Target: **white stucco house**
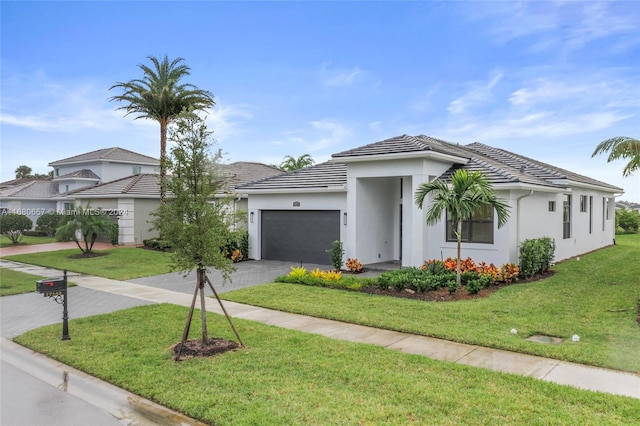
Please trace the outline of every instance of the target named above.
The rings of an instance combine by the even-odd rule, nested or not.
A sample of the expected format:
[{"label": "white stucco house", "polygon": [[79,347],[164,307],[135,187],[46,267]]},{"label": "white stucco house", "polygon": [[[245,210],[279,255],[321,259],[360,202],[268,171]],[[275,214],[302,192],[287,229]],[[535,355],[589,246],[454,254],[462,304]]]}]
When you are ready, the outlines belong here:
[{"label": "white stucco house", "polygon": [[420,266],[426,259],[456,257],[455,238],[445,218],[437,225],[427,226],[425,218],[428,202],[422,210],[415,204],[414,195],[420,184],[439,178],[446,180],[455,169],[479,170],[488,177],[499,197],[510,205],[510,220],[500,230],[493,211],[478,212],[463,228],[462,256],[498,265],[518,261],[518,247],[523,240],[546,236],[555,239],[557,261],[613,244],[615,235],[614,198],[623,192],[620,188],[507,151],[479,143],[464,145],[454,144],[422,135],[414,136],[403,135],[334,154],[331,161],[239,186],[235,189],[248,195],[248,204],[250,257],[256,259],[275,259],[295,262],[329,264],[329,255],[325,252],[336,239],[343,243],[346,258],[356,258],[364,264],[395,261],[404,266]]},{"label": "white stucco house", "polygon": [[118,147],[111,147],[97,150],[51,162],[49,166],[53,167],[53,177],[45,180],[21,179],[5,182],[0,185],[0,206],[8,211],[26,215],[32,220],[34,227],[39,216],[47,212],[61,212],[67,210],[74,201],[74,192],[106,182],[133,175],[159,172],[159,160],[151,157]]},{"label": "white stucco house", "polygon": [[[90,202],[92,207],[117,212],[119,231],[118,244],[129,245],[142,245],[144,240],[158,236],[157,231],[151,230],[151,213],[159,207],[160,201],[160,180],[158,174],[138,174],[75,191],[68,196],[78,205],[86,206]],[[228,164],[220,164],[220,174],[224,180],[224,186],[215,197],[224,198],[229,194],[234,193],[236,186],[252,181],[284,173],[281,169],[260,163],[248,162],[235,162]],[[246,194],[236,193],[230,206],[235,212],[239,211],[246,212],[248,203]],[[240,225],[246,228],[246,223]]]}]

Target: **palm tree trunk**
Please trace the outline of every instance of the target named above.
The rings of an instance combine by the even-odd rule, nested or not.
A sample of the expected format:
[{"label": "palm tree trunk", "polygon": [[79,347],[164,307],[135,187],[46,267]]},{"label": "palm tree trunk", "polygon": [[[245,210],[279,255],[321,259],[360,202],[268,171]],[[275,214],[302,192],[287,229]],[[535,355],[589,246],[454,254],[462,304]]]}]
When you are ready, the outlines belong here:
[{"label": "palm tree trunk", "polygon": [[167,136],[168,120],[163,119],[159,121],[160,123],[160,183],[161,181],[160,190],[160,200],[163,204],[165,200],[165,188],[163,183],[166,175],[166,144]]},{"label": "palm tree trunk", "polygon": [[456,276],[457,288],[459,288],[461,284],[461,274],[460,270],[461,266],[461,234],[462,222],[458,220],[457,225],[456,235],[457,241],[457,255]]}]

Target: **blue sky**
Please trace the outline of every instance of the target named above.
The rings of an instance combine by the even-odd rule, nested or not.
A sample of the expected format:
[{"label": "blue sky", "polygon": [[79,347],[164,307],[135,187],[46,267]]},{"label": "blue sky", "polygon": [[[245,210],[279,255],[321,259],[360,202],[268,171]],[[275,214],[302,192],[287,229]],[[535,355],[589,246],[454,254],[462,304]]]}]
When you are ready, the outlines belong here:
[{"label": "blue sky", "polygon": [[126,119],[109,98],[112,84],[142,77],[137,64],[148,64],[147,55],[183,57],[193,72],[184,80],[213,93],[217,103],[206,119],[228,161],[253,161],[278,165],[286,155],[297,156],[308,153],[318,162],[330,159],[330,154],[403,134],[423,134],[462,144],[477,141],[505,149],[625,188],[623,199],[640,202],[640,173],[622,179],[623,161],[607,163],[605,156],[590,158],[595,146],[605,138],[622,135],[640,138],[640,2],[238,2],[1,2],[1,181],[13,179],[15,167],[25,164],[44,174],[49,162],[96,149],[117,146],[159,157],[159,125],[153,121]]}]

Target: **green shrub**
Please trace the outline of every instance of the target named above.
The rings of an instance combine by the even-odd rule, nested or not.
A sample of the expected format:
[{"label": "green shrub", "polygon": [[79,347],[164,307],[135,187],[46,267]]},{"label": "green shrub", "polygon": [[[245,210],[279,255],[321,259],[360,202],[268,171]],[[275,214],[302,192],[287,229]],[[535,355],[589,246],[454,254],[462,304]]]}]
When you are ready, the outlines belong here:
[{"label": "green shrub", "polygon": [[615,216],[616,228],[616,234],[631,233],[638,233],[640,229],[640,212],[633,210],[629,210],[625,208],[621,208],[616,210]]},{"label": "green shrub", "polygon": [[343,243],[337,240],[333,242],[331,249],[324,250],[330,255],[331,263],[335,270],[340,270],[342,266],[342,261],[345,251],[344,253]]},{"label": "green shrub", "polygon": [[450,294],[451,294],[455,293],[458,289],[458,284],[455,278],[447,281],[447,286]]},{"label": "green shrub", "polygon": [[24,231],[22,234],[26,236],[41,237],[45,237],[49,235],[45,232],[40,230],[27,230],[29,231]]},{"label": "green shrub", "polygon": [[466,271],[461,273],[461,285],[463,286],[467,285],[469,281],[471,281],[478,280],[479,276],[478,272],[474,271]]},{"label": "green shrub", "polygon": [[145,246],[155,250],[164,251],[168,251],[171,249],[171,245],[169,241],[155,238],[144,240],[143,241],[144,246]]},{"label": "green shrub", "polygon": [[63,215],[56,212],[52,212],[41,215],[36,222],[36,230],[44,232],[46,236],[53,237],[55,234],[56,230],[59,226]]},{"label": "green shrub", "polygon": [[465,287],[469,294],[477,294],[483,289],[491,285],[492,281],[492,277],[489,275],[479,275],[478,278],[469,280]]},{"label": "green shrub", "polygon": [[358,291],[362,289],[364,281],[352,276],[343,276],[338,279],[323,279],[320,275],[306,274],[303,275],[290,273],[286,275],[282,275],[275,278],[275,282],[294,284],[299,284],[313,286]]},{"label": "green shrub", "polygon": [[548,237],[543,237],[535,239],[526,240],[521,244],[520,251],[520,262],[519,267],[521,275],[526,278],[531,277],[539,273],[548,271],[552,264],[555,254],[555,240]]},{"label": "green shrub", "polygon": [[30,230],[33,224],[31,219],[26,216],[13,213],[7,213],[3,214],[0,214],[0,234],[5,235],[11,240],[13,244],[17,244],[20,240],[24,231]]},{"label": "green shrub", "polygon": [[444,274],[447,270],[447,269],[443,261],[436,259],[428,261],[426,261],[423,265],[423,269],[427,272],[432,273],[430,274],[437,275]]}]

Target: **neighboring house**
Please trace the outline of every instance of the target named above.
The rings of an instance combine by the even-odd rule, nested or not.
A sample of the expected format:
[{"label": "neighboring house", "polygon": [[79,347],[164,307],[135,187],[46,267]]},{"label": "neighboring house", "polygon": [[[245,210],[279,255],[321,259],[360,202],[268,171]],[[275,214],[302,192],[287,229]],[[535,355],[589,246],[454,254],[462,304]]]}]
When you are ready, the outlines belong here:
[{"label": "neighboring house", "polygon": [[[151,218],[150,213],[158,207],[160,198],[159,183],[159,160],[154,158],[117,147],[98,150],[52,162],[48,165],[54,168],[53,177],[41,180],[23,178],[0,183],[0,210],[22,214],[31,218],[35,227],[37,218],[47,212],[64,212],[74,205],[86,206],[90,204],[92,208],[101,208],[107,211],[119,224],[119,236],[118,240],[120,244],[142,244],[142,240],[154,237],[156,233],[149,231]],[[283,173],[280,169],[262,164],[249,162],[238,162],[220,165],[225,184],[224,189],[217,197],[224,197],[226,193],[232,193],[237,185]],[[246,195],[236,195],[233,205],[234,211],[247,211]]]},{"label": "neighboring house", "polygon": [[640,213],[640,203],[623,201],[619,201],[615,203],[615,209],[619,209],[623,208],[627,210],[631,210],[636,211]]},{"label": "neighboring house", "polygon": [[[92,207],[104,209],[117,215],[119,228],[119,244],[130,245],[141,245],[143,241],[157,236],[157,232],[150,229],[153,217],[149,214],[158,208],[160,201],[160,182],[158,174],[139,174],[100,184],[72,192],[67,196],[78,205],[87,206],[90,202]],[[216,196],[221,198],[233,193],[237,185],[283,173],[280,169],[258,163],[242,162],[221,165],[221,175],[225,181],[224,189]],[[247,204],[246,195],[239,194],[234,197],[233,206],[234,212],[247,211]]]},{"label": "neighboring house", "polygon": [[334,240],[342,241],[346,257],[355,258],[366,264],[395,260],[404,266],[420,266],[426,259],[456,257],[456,242],[450,224],[445,219],[433,226],[426,225],[425,215],[429,202],[421,210],[415,205],[414,195],[420,184],[439,178],[447,180],[457,168],[484,172],[499,196],[510,205],[510,218],[507,224],[498,230],[494,211],[479,212],[463,226],[462,256],[498,265],[518,261],[518,247],[524,240],[546,236],[555,239],[557,261],[612,244],[614,237],[614,198],[623,192],[620,188],[507,151],[479,143],[464,145],[453,144],[429,137],[403,135],[335,154],[330,161],[240,186],[235,190],[248,195],[250,258],[327,264],[331,261],[326,251]]},{"label": "neighboring house", "polygon": [[154,158],[121,148],[116,147],[102,149],[55,161],[48,165],[54,168],[52,178],[44,180],[26,179],[18,179],[0,184],[0,207],[6,208],[10,212],[14,212],[26,215],[32,219],[34,228],[38,217],[47,212],[61,212],[68,209],[74,200],[68,196],[74,191],[112,180],[139,173],[157,173],[159,169],[159,160]]}]

